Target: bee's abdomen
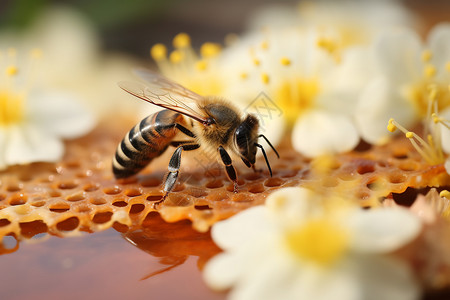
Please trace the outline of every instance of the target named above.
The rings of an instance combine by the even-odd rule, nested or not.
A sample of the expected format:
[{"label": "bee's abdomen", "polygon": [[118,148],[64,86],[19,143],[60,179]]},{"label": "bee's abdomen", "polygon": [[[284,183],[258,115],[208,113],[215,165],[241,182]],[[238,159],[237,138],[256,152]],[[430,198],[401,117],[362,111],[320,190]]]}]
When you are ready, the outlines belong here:
[{"label": "bee's abdomen", "polygon": [[147,117],[131,129],[125,136],[117,148],[113,161],[113,172],[116,178],[126,178],[136,174],[148,165],[152,159],[162,154],[167,148],[174,136],[177,134],[175,126],[176,122],[182,118],[180,114],[169,110],[163,110]]}]

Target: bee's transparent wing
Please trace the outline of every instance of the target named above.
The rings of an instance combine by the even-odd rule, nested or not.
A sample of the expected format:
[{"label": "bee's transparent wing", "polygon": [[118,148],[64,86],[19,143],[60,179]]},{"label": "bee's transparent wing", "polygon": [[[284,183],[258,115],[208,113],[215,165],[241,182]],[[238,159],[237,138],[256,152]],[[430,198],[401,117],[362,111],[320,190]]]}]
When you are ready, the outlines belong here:
[{"label": "bee's transparent wing", "polygon": [[140,69],[135,71],[139,76],[147,82],[144,83],[123,81],[118,83],[119,87],[120,87],[129,93],[145,101],[183,114],[195,120],[203,123],[207,122],[208,117],[200,108],[200,104],[205,98],[176,83],[156,73],[146,70]]}]

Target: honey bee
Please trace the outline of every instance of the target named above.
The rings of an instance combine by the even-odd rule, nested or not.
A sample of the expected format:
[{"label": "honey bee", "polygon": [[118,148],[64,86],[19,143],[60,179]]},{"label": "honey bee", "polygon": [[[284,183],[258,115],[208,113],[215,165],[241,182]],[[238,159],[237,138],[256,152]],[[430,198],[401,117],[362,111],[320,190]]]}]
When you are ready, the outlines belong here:
[{"label": "honey bee", "polygon": [[260,123],[254,114],[244,114],[231,104],[222,99],[202,96],[154,72],[142,69],[135,71],[137,75],[143,79],[146,83],[132,82],[119,82],[119,86],[127,92],[145,101],[164,108],[164,109],[145,118],[128,132],[118,146],[112,164],[114,175],[116,179],[126,178],[135,175],[148,165],[153,159],[161,155],[170,145],[176,148],[169,162],[168,172],[164,184],[164,194],[160,202],[164,200],[174,187],[178,177],[181,161],[182,151],[193,151],[201,147],[215,154],[217,159],[223,163],[228,177],[234,184],[234,192],[238,192],[236,171],[230,154],[241,159],[248,168],[252,167],[256,172],[255,165],[257,149],[261,150],[271,176],[272,172],[265,150],[258,142],[258,138],[263,138],[273,150],[279,159],[279,154],[266,137],[258,132]]}]

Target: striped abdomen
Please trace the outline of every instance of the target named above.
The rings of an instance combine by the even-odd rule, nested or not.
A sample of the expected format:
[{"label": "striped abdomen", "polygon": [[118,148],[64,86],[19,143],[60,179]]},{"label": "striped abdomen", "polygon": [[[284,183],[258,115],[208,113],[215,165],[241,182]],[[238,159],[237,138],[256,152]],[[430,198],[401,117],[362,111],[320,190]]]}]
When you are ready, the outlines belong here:
[{"label": "striped abdomen", "polygon": [[117,148],[115,156],[113,160],[113,172],[116,178],[125,178],[136,174],[149,164],[153,158],[157,157],[165,151],[174,137],[178,133],[175,124],[183,121],[182,115],[170,110],[163,110],[147,117],[131,129],[126,135]]}]

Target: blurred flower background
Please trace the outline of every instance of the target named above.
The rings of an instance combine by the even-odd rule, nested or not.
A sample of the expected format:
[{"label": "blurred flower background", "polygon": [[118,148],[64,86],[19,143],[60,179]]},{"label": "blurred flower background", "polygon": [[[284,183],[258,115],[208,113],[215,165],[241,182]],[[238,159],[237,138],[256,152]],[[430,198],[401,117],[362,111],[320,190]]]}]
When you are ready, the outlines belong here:
[{"label": "blurred flower background", "polygon": [[[447,160],[447,173],[450,168],[450,129],[448,120],[450,115],[450,5],[446,0],[436,1],[248,1],[66,0],[18,0],[0,2],[0,170],[18,164],[59,161],[64,154],[64,140],[86,135],[98,125],[124,120],[134,123],[157,108],[137,100],[118,88],[117,81],[133,79],[132,69],[138,67],[150,68],[202,95],[227,98],[237,106],[260,117],[261,131],[275,145],[289,141],[295,153],[324,166],[327,157],[361,148],[389,144],[397,132],[402,131],[429,166],[441,165]],[[437,253],[436,269],[450,266],[448,255],[440,261],[444,247],[428,240],[448,221],[448,193],[433,190],[408,210],[386,201],[383,208],[362,210],[354,199],[342,199],[342,190],[327,194],[311,189],[290,187],[270,195],[265,206],[254,207],[212,227],[212,239],[224,252],[211,260],[204,272],[205,282],[215,290],[231,290],[229,297],[236,299],[332,299],[418,299],[424,279],[414,273],[420,264],[399,254],[419,240]],[[329,283],[330,289],[323,289],[322,283]],[[419,127],[418,134],[408,131]],[[262,103],[266,114],[260,112]]]}]

